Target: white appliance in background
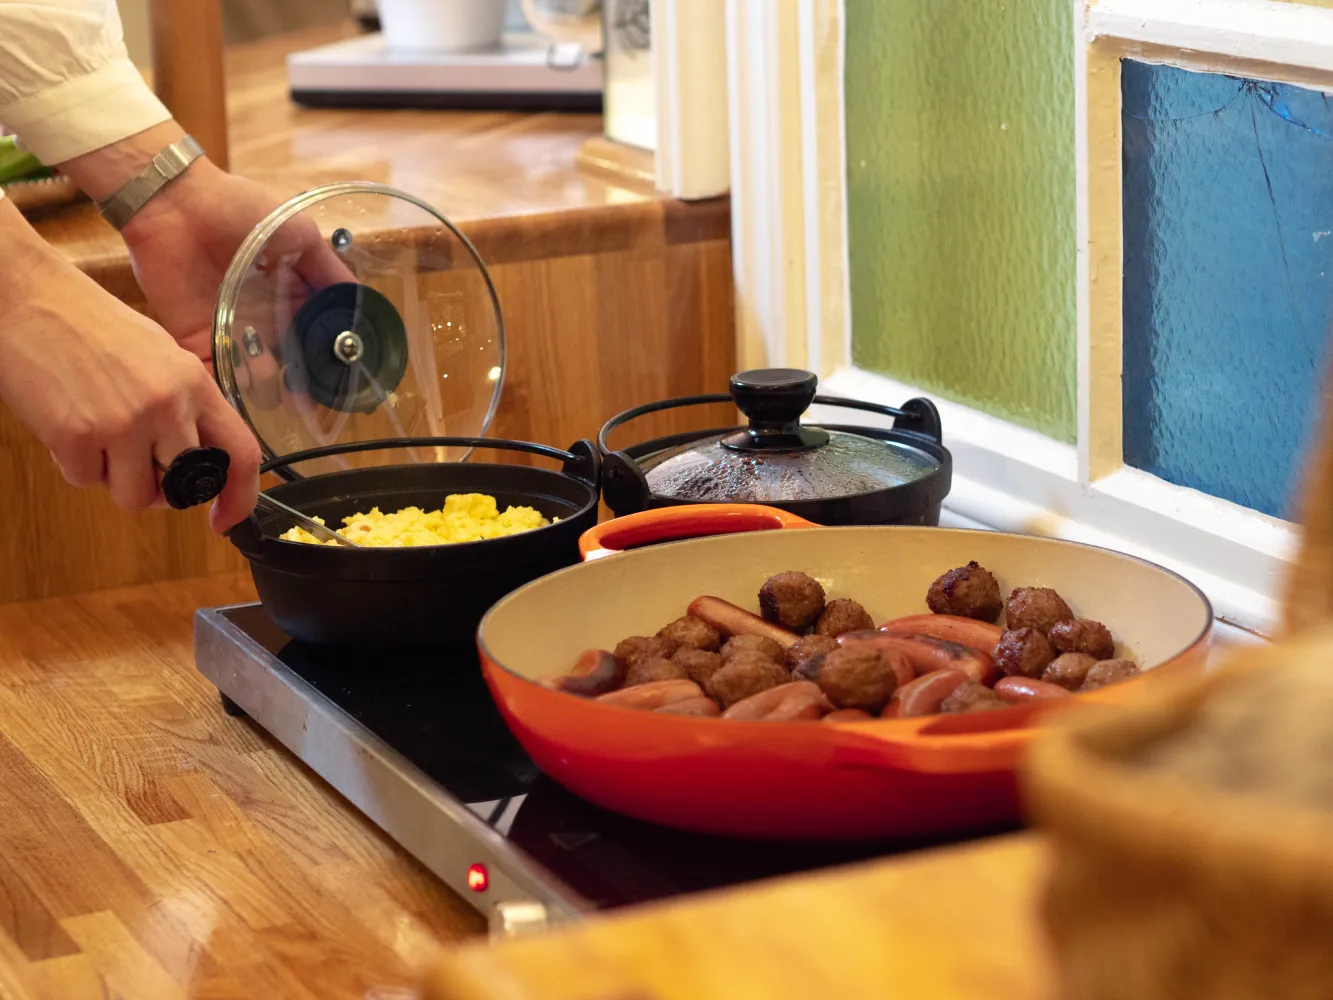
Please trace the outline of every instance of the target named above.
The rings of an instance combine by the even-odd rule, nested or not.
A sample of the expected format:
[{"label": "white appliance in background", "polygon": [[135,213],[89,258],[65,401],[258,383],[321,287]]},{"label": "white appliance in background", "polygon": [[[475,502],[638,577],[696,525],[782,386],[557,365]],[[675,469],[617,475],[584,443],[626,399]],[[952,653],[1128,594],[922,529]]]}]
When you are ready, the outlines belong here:
[{"label": "white appliance in background", "polygon": [[650,151],[657,149],[657,111],[653,61],[650,0],[603,0],[603,47],[605,62],[604,107],[604,132],[609,139]]},{"label": "white appliance in background", "polygon": [[602,109],[603,65],[600,52],[535,31],[523,15],[525,5],[533,2],[535,19],[549,13],[556,22],[569,15],[555,7],[590,5],[593,19],[600,4],[595,0],[509,0],[505,32],[498,48],[465,52],[406,51],[393,49],[379,32],[288,55],[287,64],[289,91],[294,102],[310,106],[347,107],[598,111]]}]

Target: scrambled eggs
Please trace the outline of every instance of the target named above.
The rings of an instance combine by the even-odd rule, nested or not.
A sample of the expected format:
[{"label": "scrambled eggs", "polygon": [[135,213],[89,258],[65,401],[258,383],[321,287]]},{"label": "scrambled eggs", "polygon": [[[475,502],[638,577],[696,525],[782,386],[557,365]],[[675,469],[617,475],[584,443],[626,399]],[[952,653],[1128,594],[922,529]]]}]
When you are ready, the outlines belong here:
[{"label": "scrambled eggs", "polygon": [[[514,534],[551,524],[533,507],[511,506],[501,513],[494,497],[482,494],[447,495],[443,509],[426,512],[418,507],[408,507],[387,515],[376,507],[367,513],[358,513],[344,518],[344,527],[337,529],[338,533],[363,545],[381,547],[425,546],[466,542]],[[337,545],[331,541],[322,541],[300,527],[293,527],[279,536],[284,540],[314,544]],[[313,519],[324,525],[322,518]]]}]

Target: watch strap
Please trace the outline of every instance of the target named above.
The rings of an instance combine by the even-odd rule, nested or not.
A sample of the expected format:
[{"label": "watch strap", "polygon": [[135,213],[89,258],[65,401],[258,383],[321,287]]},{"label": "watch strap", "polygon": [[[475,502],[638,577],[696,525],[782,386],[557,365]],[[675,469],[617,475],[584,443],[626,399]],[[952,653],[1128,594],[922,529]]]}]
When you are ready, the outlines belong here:
[{"label": "watch strap", "polygon": [[156,155],[147,167],[110,196],[96,203],[103,217],[118,231],[154,196],[171,181],[180,175],[196,159],[204,154],[204,150],[192,136],[187,135],[169,145]]}]

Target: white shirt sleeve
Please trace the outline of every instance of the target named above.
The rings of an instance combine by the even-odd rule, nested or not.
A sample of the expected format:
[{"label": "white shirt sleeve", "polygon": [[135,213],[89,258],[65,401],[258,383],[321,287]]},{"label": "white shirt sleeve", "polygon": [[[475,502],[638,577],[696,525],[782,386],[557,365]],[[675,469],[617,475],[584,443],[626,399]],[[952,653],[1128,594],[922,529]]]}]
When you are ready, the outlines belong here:
[{"label": "white shirt sleeve", "polygon": [[17,135],[22,144],[45,164],[56,164],[113,143],[171,118],[167,110],[155,96],[127,55],[116,0],[0,0],[0,122]]}]

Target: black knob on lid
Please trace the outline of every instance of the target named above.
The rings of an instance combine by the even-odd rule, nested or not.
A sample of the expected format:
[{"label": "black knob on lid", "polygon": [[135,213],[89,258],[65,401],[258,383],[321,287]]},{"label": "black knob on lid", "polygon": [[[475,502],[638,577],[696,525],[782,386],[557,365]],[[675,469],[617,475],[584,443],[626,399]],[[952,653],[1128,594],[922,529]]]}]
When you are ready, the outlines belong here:
[{"label": "black knob on lid", "polygon": [[798,369],[777,368],[753,370],[736,374],[730,380],[730,393],[736,405],[749,420],[749,428],[721,439],[724,446],[741,451],[796,451],[814,449],[828,442],[828,434],[822,430],[801,426],[799,419],[815,398],[818,378],[811,372]]},{"label": "black knob on lid", "polygon": [[220,494],[226,482],[230,456],[224,450],[214,447],[195,447],[179,454],[164,472],[161,479],[161,489],[170,506],[176,509],[186,509],[208,502]]}]

